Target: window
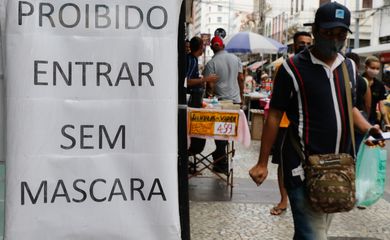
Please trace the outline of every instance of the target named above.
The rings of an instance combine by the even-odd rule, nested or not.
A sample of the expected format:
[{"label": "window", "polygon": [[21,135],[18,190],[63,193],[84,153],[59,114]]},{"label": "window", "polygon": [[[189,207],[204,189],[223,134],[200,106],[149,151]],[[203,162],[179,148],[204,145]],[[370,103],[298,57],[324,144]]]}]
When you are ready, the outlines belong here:
[{"label": "window", "polygon": [[217,22],[220,23],[222,22],[222,17],[217,17]]},{"label": "window", "polygon": [[362,8],[372,8],[372,0],[363,0]]},{"label": "window", "polygon": [[298,12],[299,8],[299,2],[300,1],[296,0],[295,12]]},{"label": "window", "polygon": [[304,11],[304,0],[301,0],[301,11]]},{"label": "window", "polygon": [[293,10],[294,0],[291,0],[290,14],[291,15],[293,15]]},{"label": "window", "polygon": [[218,5],[218,11],[221,12],[222,10],[222,6],[220,5]]}]

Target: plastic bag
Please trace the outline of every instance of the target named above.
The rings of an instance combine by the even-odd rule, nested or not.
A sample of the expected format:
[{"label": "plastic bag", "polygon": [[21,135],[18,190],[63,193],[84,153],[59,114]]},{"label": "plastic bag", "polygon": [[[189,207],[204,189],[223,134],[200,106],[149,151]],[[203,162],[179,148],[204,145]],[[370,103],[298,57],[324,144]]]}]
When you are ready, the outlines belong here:
[{"label": "plastic bag", "polygon": [[358,206],[371,206],[381,198],[384,192],[385,187],[386,169],[387,152],[384,148],[377,146],[371,147],[364,144],[364,139],[361,144],[357,155],[356,168],[356,197]]}]

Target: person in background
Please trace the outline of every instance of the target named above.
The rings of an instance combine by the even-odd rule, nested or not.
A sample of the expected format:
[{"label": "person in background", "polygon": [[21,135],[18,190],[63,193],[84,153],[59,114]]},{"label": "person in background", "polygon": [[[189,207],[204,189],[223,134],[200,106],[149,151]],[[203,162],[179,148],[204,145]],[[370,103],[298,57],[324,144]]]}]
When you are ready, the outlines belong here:
[{"label": "person in background", "polygon": [[253,77],[249,72],[247,68],[245,68],[244,71],[245,84],[244,89],[244,93],[248,93],[255,92],[257,84]]},{"label": "person in background", "polygon": [[[365,61],[365,71],[362,76],[367,79],[371,92],[371,105],[369,114],[368,119],[371,124],[381,124],[381,120],[385,120],[385,124],[388,125],[389,123],[387,117],[382,117],[386,115],[384,106],[382,105],[384,104],[383,100],[386,99],[386,90],[384,85],[381,81],[376,78],[379,74],[380,70],[380,62],[378,58],[374,56],[368,56]],[[377,108],[378,110],[379,117],[377,114]]]},{"label": "person in background", "polygon": [[[190,95],[188,103],[189,107],[197,108],[201,108],[204,94],[205,90],[205,84],[208,82],[215,82],[218,78],[218,76],[214,74],[210,74],[209,76],[205,77],[200,76],[198,68],[198,59],[203,53],[203,41],[200,37],[194,36],[190,41],[190,54],[187,55],[187,62],[186,81],[187,91]],[[202,152],[205,144],[205,139],[197,138],[191,138],[191,142],[190,146],[188,150],[189,155],[194,155]]]},{"label": "person in background", "polygon": [[[366,79],[359,75],[360,57],[355,53],[350,52],[346,54],[346,56],[354,61],[356,66],[356,106],[360,111],[363,116],[368,120],[368,116],[370,112],[371,104],[371,92],[368,81]],[[355,130],[355,132],[356,152],[357,152],[360,144],[364,137],[364,134],[360,133],[360,132]]]},{"label": "person in background", "polygon": [[[249,173],[254,182],[258,185],[262,185],[268,174],[268,159],[273,145],[277,136],[281,119],[285,111],[290,122],[288,132],[289,137],[283,142],[281,152],[281,163],[283,171],[284,181],[290,203],[294,224],[294,240],[327,240],[327,232],[333,215],[314,211],[308,201],[305,183],[305,176],[299,152],[293,146],[291,139],[295,139],[299,146],[301,152],[313,154],[345,153],[354,154],[349,126],[349,116],[346,101],[346,91],[351,91],[354,96],[355,69],[352,60],[346,58],[338,52],[344,47],[350,26],[350,11],[344,6],[336,2],[330,2],[322,5],[317,9],[312,29],[314,40],[313,46],[300,52],[293,57],[284,61],[276,74],[269,112],[263,130],[260,153],[257,164],[250,169]],[[357,108],[353,106],[352,115],[355,127],[362,132],[367,132],[371,135],[380,134],[380,129],[369,124]],[[347,66],[348,78],[352,84],[350,88],[345,89],[345,79],[342,69],[343,61]]]},{"label": "person in background", "polygon": [[299,31],[295,33],[293,37],[293,46],[294,54],[296,54],[302,51],[312,45],[312,37],[310,33],[305,31]]},{"label": "person in background", "polygon": [[[383,75],[382,80],[385,85],[386,92],[387,96],[385,102],[384,100],[384,104],[386,111],[387,115],[387,119],[390,119],[390,71],[384,71]],[[385,130],[388,131],[390,130],[390,125],[385,125]]]},{"label": "person in background", "polygon": [[[244,85],[243,71],[242,64],[239,58],[233,54],[229,53],[224,50],[224,45],[223,41],[219,36],[215,36],[211,41],[211,48],[214,53],[213,57],[206,65],[204,73],[205,77],[216,75],[219,77],[217,81],[208,83],[212,97],[216,97],[220,100],[231,100],[235,104],[242,104]],[[215,140],[216,148],[212,155],[215,162],[213,169],[215,172],[228,173],[228,164],[226,156],[226,147],[228,142],[224,140]]]},{"label": "person in background", "polygon": [[271,80],[268,74],[264,72],[264,73],[261,74],[261,79],[260,77],[261,81],[260,83],[261,85],[261,89],[267,93],[269,93],[271,90]]},{"label": "person in background", "polygon": [[[280,164],[281,160],[281,151],[282,143],[286,135],[289,124],[289,121],[285,112],[283,116],[280,124],[278,133],[275,144],[273,145],[272,158],[271,162],[278,165],[277,173],[278,180],[278,184],[281,198],[279,203],[270,210],[270,215],[279,215],[287,210],[288,200],[288,195],[284,183],[282,169]],[[300,31],[295,33],[293,38],[294,42],[293,46],[294,54],[296,54],[302,51],[312,45],[312,38],[310,33],[304,31]],[[278,70],[278,66],[276,70]]]},{"label": "person in background", "polygon": [[191,53],[190,42],[187,38],[185,41],[185,48],[186,54],[190,54]]}]

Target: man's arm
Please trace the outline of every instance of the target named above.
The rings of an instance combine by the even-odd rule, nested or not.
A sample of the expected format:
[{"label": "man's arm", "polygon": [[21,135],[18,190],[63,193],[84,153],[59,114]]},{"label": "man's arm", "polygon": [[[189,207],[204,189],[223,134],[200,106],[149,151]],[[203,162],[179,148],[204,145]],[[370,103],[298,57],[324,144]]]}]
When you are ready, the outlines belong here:
[{"label": "man's arm", "polygon": [[244,87],[245,83],[243,82],[245,81],[244,78],[244,74],[239,72],[237,78],[238,83],[240,91],[241,105],[243,104],[244,98],[243,99]]},{"label": "man's arm", "polygon": [[[356,107],[354,107],[352,112],[354,123],[354,125],[360,132],[365,133],[369,132],[368,133],[369,136],[373,136],[374,138],[381,139],[382,137],[382,131],[380,130],[380,126],[376,124],[376,125],[373,126],[367,121]],[[377,144],[382,147],[386,146],[385,145],[385,141],[384,140],[380,140],[380,141],[376,143],[373,141],[366,141],[365,144],[372,146]],[[354,146],[357,147],[359,146]]]},{"label": "man's arm", "polygon": [[353,107],[352,112],[353,117],[354,125],[361,133],[366,133],[372,126],[364,117],[356,107]]},{"label": "man's arm", "polygon": [[203,86],[205,82],[206,83],[214,83],[218,78],[218,76],[214,74],[212,74],[205,77],[195,78],[187,79],[187,86]]},{"label": "man's arm", "polygon": [[262,135],[260,152],[257,164],[250,169],[249,173],[255,183],[259,186],[265,180],[268,174],[267,165],[268,167],[268,159],[273,145],[277,136],[278,131],[280,122],[284,112],[271,107],[269,110],[268,116],[266,120]]},{"label": "man's arm", "polygon": [[366,91],[363,97],[364,103],[364,110],[367,114],[367,118],[368,118],[371,110],[371,102],[372,98],[371,91],[370,87],[367,87]]},{"label": "man's arm", "polygon": [[[219,76],[215,81],[208,81],[206,87],[206,96],[209,97],[213,97],[215,94],[215,90],[214,92],[216,82],[219,80]],[[215,72],[215,70],[212,64],[212,62],[208,62],[205,67],[204,72],[204,76],[206,77],[214,75],[217,76]]]},{"label": "man's arm", "polygon": [[204,86],[205,83],[210,82],[214,82],[219,78],[214,74],[210,74],[209,76],[196,78],[191,78],[191,73],[195,70],[193,69],[198,68],[197,63],[196,61],[192,61],[191,58],[189,58],[187,64],[188,64],[187,69],[187,74],[186,72],[187,80],[187,85],[188,87],[199,86]]}]

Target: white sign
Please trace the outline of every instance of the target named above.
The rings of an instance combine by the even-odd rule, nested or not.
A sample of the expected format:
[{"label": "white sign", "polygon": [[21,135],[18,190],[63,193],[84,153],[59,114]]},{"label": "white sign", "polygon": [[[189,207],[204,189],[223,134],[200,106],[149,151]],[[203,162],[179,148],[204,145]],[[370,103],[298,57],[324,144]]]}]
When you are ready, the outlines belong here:
[{"label": "white sign", "polygon": [[214,134],[217,135],[234,136],[236,136],[237,135],[235,131],[236,127],[235,123],[229,122],[215,122],[214,129]]},{"label": "white sign", "polygon": [[7,113],[6,125],[7,129],[6,152],[7,171],[5,239],[15,240],[60,239],[82,240],[133,239],[180,239],[180,228],[178,200],[177,149],[177,32],[181,0],[128,1],[114,0],[58,0],[54,1],[24,0],[1,0],[2,8],[6,8],[6,27],[2,34],[4,42]]}]

